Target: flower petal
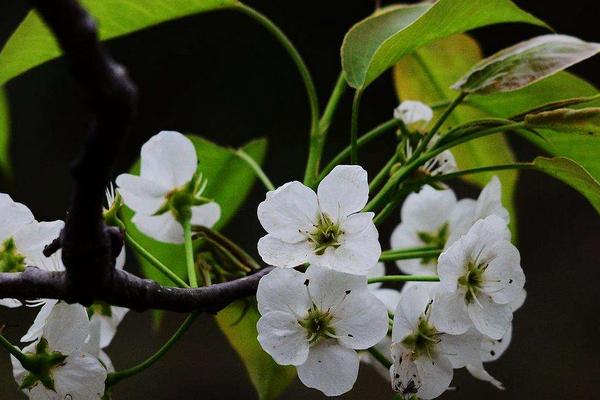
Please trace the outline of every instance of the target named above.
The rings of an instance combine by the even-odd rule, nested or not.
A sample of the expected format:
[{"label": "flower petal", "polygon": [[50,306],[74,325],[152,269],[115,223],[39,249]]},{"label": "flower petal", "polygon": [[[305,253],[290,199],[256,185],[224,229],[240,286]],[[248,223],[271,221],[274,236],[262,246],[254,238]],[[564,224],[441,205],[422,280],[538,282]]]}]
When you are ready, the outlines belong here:
[{"label": "flower petal", "polygon": [[497,176],[493,176],[491,179],[481,192],[477,200],[475,215],[475,220],[483,219],[491,215],[495,215],[499,217],[507,223],[509,222],[509,214],[502,204],[502,200],[501,183]]},{"label": "flower petal", "polygon": [[407,336],[413,333],[417,326],[419,318],[426,310],[427,306],[431,300],[429,291],[422,285],[412,285],[402,291],[398,304],[394,313],[394,321],[392,333],[392,342],[401,342]]},{"label": "flower petal", "polygon": [[50,299],[45,302],[45,303],[41,308],[36,317],[32,325],[27,332],[21,339],[21,342],[30,342],[35,341],[41,337],[48,318],[54,307],[58,302],[58,300]]},{"label": "flower petal", "polygon": [[259,312],[263,315],[270,312],[278,311],[290,313],[299,316],[303,316],[312,305],[305,284],[307,277],[302,273],[292,269],[286,268],[275,268],[259,281],[256,297],[257,299]]},{"label": "flower petal", "polygon": [[149,216],[138,213],[133,216],[132,221],[141,232],[155,240],[167,243],[180,244],[184,242],[183,229],[180,223],[176,221],[172,214],[169,211],[163,214],[155,216]]},{"label": "flower petal", "polygon": [[[404,249],[424,246],[424,243],[419,238],[415,229],[408,224],[399,224],[393,232],[390,240],[392,249]],[[406,274],[423,275],[433,275],[437,274],[437,260],[433,259],[426,262],[422,259],[410,259],[406,260],[399,260],[395,262],[400,271]]]},{"label": "flower petal", "polygon": [[313,249],[307,241],[292,243],[285,242],[270,234],[268,234],[260,239],[257,246],[259,255],[260,255],[264,262],[270,265],[281,267],[294,267],[302,264],[306,262],[312,257]]},{"label": "flower petal", "polygon": [[334,340],[326,340],[319,343],[311,348],[307,359],[305,363],[297,367],[298,375],[303,384],[308,387],[317,389],[329,396],[338,396],[351,390],[358,376],[359,362],[358,354],[353,350],[340,345]]},{"label": "flower petal", "polygon": [[437,397],[447,390],[452,380],[453,374],[453,369],[451,364],[447,357],[439,354],[433,354],[431,358],[425,357],[419,357],[415,362],[419,376],[421,380],[421,385],[417,393],[417,397],[426,400],[432,399]]},{"label": "flower petal", "polygon": [[378,232],[373,223],[361,232],[352,234],[348,233],[344,235],[342,244],[336,249],[330,248],[326,250],[323,256],[312,255],[312,259],[315,263],[327,266],[338,271],[361,275],[366,275],[371,268],[376,265],[381,254],[381,246],[378,239]]},{"label": "flower petal", "polygon": [[480,362],[477,364],[470,364],[466,366],[466,368],[472,376],[480,380],[485,381],[490,383],[498,389],[503,390],[505,389],[502,383],[496,379],[485,370],[482,363]]},{"label": "flower petal", "polygon": [[156,182],[160,185],[169,189],[173,189],[182,186],[190,181],[196,171],[198,163],[197,155],[194,146],[191,141],[179,132],[171,131],[162,131],[148,140],[142,147],[141,152],[141,163],[140,176],[151,181]]},{"label": "flower petal", "polygon": [[394,289],[386,288],[379,288],[381,289],[372,290],[372,292],[386,307],[389,312],[393,312],[396,308],[400,300],[400,292]]},{"label": "flower petal", "polygon": [[98,360],[90,354],[78,352],[67,357],[63,365],[55,369],[53,375],[56,392],[59,396],[59,399],[96,400],[102,397],[104,394],[107,371]]},{"label": "flower petal", "polygon": [[212,228],[221,217],[221,209],[219,204],[215,202],[211,202],[200,206],[195,206],[191,208],[192,212],[191,225],[202,226]]},{"label": "flower petal", "polygon": [[431,320],[438,330],[450,334],[463,334],[473,325],[467,312],[467,308],[465,302],[464,294],[460,292],[451,293],[449,292],[441,292],[436,295],[432,309]]},{"label": "flower petal", "polygon": [[43,329],[43,336],[48,342],[49,349],[53,351],[57,351],[65,355],[68,355],[81,348],[89,334],[89,322],[86,308],[78,304],[69,304],[62,302],[58,302],[54,307],[47,319],[46,324]]},{"label": "flower petal", "polygon": [[[27,264],[36,266],[41,269],[53,271],[55,266],[52,261],[43,254],[44,247],[60,236],[60,233],[64,226],[64,221],[54,221],[52,222],[36,222],[23,226],[20,230],[15,233],[14,238],[18,251],[26,257]],[[60,262],[61,269],[65,269]]]},{"label": "flower petal", "polygon": [[20,203],[14,202],[10,196],[4,193],[0,193],[0,242],[1,242],[10,237],[22,226],[31,223],[35,221],[33,214],[26,206]]},{"label": "flower petal", "polygon": [[123,198],[125,204],[135,212],[149,215],[153,214],[163,205],[166,200],[166,196],[170,188],[161,185],[155,181],[129,174],[121,174],[116,179],[116,183],[119,188],[119,192]]},{"label": "flower petal", "polygon": [[366,276],[355,275],[336,271],[317,265],[311,265],[305,273],[306,283],[313,302],[320,310],[325,310],[333,309],[342,303],[349,294],[359,295],[361,293],[368,293],[368,289]]},{"label": "flower petal", "polygon": [[[385,268],[385,264],[382,262],[378,262],[374,267],[369,270],[367,274],[366,274],[368,279],[378,277],[385,276],[386,272]],[[377,288],[381,287],[382,283],[372,283],[374,284],[369,284],[369,288],[373,293]]]},{"label": "flower petal", "polygon": [[495,243],[492,250],[496,255],[488,264],[483,277],[484,281],[482,290],[487,293],[493,298],[495,302],[503,304],[509,303],[521,296],[525,282],[525,276],[520,265],[520,256],[518,250],[508,240]]},{"label": "flower petal", "polygon": [[335,221],[339,221],[341,217],[347,216],[353,213],[361,211],[367,203],[368,199],[369,190],[368,186],[367,173],[362,167],[354,165],[338,165],[323,179],[319,185],[317,193],[320,209]]},{"label": "flower petal", "polygon": [[488,295],[481,293],[477,295],[477,301],[474,301],[467,306],[468,313],[478,331],[494,339],[499,339],[504,336],[511,324],[513,314],[509,304],[498,304]]},{"label": "flower petal", "polygon": [[512,323],[506,332],[501,339],[496,340],[486,336],[484,336],[481,342],[481,348],[480,357],[483,362],[488,362],[497,360],[504,353],[508,347],[511,341],[512,337]]},{"label": "flower petal", "polygon": [[297,181],[293,181],[285,184],[274,191],[268,192],[264,201],[259,204],[257,211],[258,218],[261,224],[266,231],[279,239],[289,243],[294,243],[305,240],[307,235],[313,231],[315,222],[318,216],[318,206],[316,194],[309,188]]},{"label": "flower petal", "polygon": [[111,316],[107,316],[95,314],[91,317],[91,322],[98,320],[100,323],[100,348],[105,348],[110,345],[111,342],[117,331],[118,326],[121,322],[129,309],[121,307],[111,306]]},{"label": "flower petal", "polygon": [[15,299],[6,298],[4,299],[0,299],[0,306],[3,306],[9,308],[16,308],[21,306],[22,304],[19,300]]},{"label": "flower petal", "polygon": [[406,224],[412,227],[416,231],[429,233],[438,231],[444,224],[448,223],[450,215],[457,202],[455,194],[452,190],[437,190],[430,186],[426,185],[417,193],[413,193],[408,196],[403,205],[401,211],[401,218],[402,224]]},{"label": "flower petal", "polygon": [[258,340],[264,350],[280,365],[299,365],[305,362],[309,353],[309,343],[306,332],[299,324],[295,316],[289,312],[273,311],[265,314],[260,318],[257,324],[258,336]]},{"label": "flower petal", "polygon": [[461,368],[469,364],[475,363],[480,360],[480,350],[482,335],[471,327],[466,333],[459,335],[453,335],[445,334],[440,336],[440,341],[437,346],[441,354],[445,354],[452,364],[453,368]]}]

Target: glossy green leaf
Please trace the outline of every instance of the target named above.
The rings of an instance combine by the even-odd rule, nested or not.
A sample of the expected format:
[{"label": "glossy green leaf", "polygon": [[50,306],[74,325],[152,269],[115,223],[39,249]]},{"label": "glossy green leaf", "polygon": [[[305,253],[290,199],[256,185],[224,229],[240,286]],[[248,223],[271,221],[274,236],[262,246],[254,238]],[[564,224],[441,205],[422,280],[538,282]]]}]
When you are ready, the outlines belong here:
[{"label": "glossy green leaf", "polygon": [[[230,7],[237,4],[237,0],[174,0],[170,1],[160,0],[81,0],[83,4],[98,22],[99,34],[102,41],[120,36],[171,20],[189,15]],[[0,86],[4,84],[11,79],[36,66],[59,56],[61,52],[55,40],[36,12],[29,13],[9,39],[0,53]]]},{"label": "glossy green leaf", "polygon": [[237,301],[218,313],[216,319],[219,326],[244,363],[250,379],[256,390],[260,400],[271,400],[277,398],[292,381],[296,375],[295,367],[278,365],[273,360],[261,347],[257,339],[258,333],[256,327],[260,315],[254,300],[247,299],[246,301]]},{"label": "glossy green leaf", "polygon": [[537,37],[520,43],[503,50],[483,60],[473,67],[466,75],[453,85],[453,89],[469,93],[486,94],[500,92],[512,91],[522,88],[556,73],[597,54],[600,50],[600,44],[586,42],[574,37],[563,35],[551,34]]},{"label": "glossy green leaf", "polygon": [[404,56],[423,46],[452,35],[483,26],[507,22],[521,22],[544,26],[543,22],[519,8],[510,0],[439,0],[433,4],[425,3],[409,6],[396,6],[388,7],[358,23],[346,35],[341,49],[342,65],[349,85],[358,89],[364,88]]},{"label": "glossy green leaf", "polygon": [[[403,58],[394,68],[395,85],[400,98],[418,100],[429,103],[453,99],[457,94],[449,88],[450,84],[467,71],[482,58],[481,52],[475,40],[465,34],[459,34],[428,45]],[[469,169],[487,165],[514,163],[515,158],[503,135],[493,135],[465,143],[452,149],[460,169]],[[516,220],[513,197],[518,171],[510,170],[468,176],[464,179],[483,187],[495,174],[501,179],[503,190],[503,202],[510,212],[513,225]],[[460,106],[450,117],[444,127],[445,128],[488,116],[489,114],[469,106]],[[436,114],[439,118],[440,111]]]},{"label": "glossy green leaf", "polygon": [[4,89],[0,88],[0,172],[6,176],[12,176],[12,169],[10,159],[10,150],[9,146],[10,136],[10,113],[8,105],[8,100]]},{"label": "glossy green leaf", "polygon": [[597,179],[592,176],[587,170],[574,161],[567,158],[561,157],[551,158],[539,157],[534,160],[533,164],[536,169],[554,177],[569,185],[583,195],[589,201],[600,215],[600,184]]},{"label": "glossy green leaf", "polygon": [[527,127],[534,128],[548,129],[554,131],[570,133],[576,133],[590,135],[596,135],[600,134],[600,108],[596,107],[590,107],[588,108],[579,109],[571,110],[573,109],[564,108],[532,114],[526,115],[524,119]]},{"label": "glossy green leaf", "polygon": [[[255,180],[254,172],[247,164],[236,156],[233,149],[221,147],[205,139],[195,136],[188,136],[194,144],[200,161],[199,168],[208,182],[204,195],[218,202],[221,206],[222,216],[214,229],[220,229],[233,217],[250,191]],[[186,279],[186,267],[184,246],[158,242],[142,234],[131,221],[133,214],[130,210],[126,209],[125,214],[125,221],[128,231],[134,239],[179,276]],[[261,164],[265,156],[267,144],[266,139],[258,139],[243,146],[244,151]],[[171,282],[153,267],[144,258],[138,257],[139,261],[145,276],[162,284],[172,286]],[[138,174],[139,170],[139,161],[132,169],[132,173]]]}]

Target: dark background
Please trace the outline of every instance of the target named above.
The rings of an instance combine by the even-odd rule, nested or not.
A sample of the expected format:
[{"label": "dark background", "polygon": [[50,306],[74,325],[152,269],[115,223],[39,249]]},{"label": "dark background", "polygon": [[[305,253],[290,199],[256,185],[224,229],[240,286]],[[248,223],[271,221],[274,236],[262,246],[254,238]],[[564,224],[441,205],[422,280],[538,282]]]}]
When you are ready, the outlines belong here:
[{"label": "dark background", "polygon": [[[140,113],[119,162],[119,172],[125,170],[135,158],[142,142],[164,128],[196,133],[222,144],[237,146],[257,136],[267,136],[271,144],[265,168],[276,184],[302,177],[307,145],[308,113],[302,84],[288,56],[270,36],[250,19],[231,12],[217,12],[178,20],[109,42],[109,47],[117,60],[125,64],[141,90]],[[519,242],[529,295],[525,305],[515,318],[515,335],[511,347],[499,361],[489,365],[489,370],[509,388],[504,393],[459,371],[455,379],[460,391],[444,394],[443,399],[591,399],[600,397],[599,290],[600,220],[590,205],[573,190],[547,177],[525,171],[518,185],[517,198],[520,225]],[[11,148],[15,175],[14,182],[0,181],[0,189],[29,206],[40,220],[63,218],[71,185],[66,168],[79,147],[87,116],[62,60],[54,60],[19,77],[8,84],[13,123]],[[117,386],[115,399],[251,399],[255,396],[241,363],[209,316],[203,316],[158,366]],[[339,46],[347,28],[373,10],[371,1],[254,1],[249,2],[277,22],[297,45],[313,74],[323,104],[339,72]],[[168,315],[161,331],[152,331],[150,314],[131,313],[127,316],[109,352],[117,368],[130,366],[146,357],[163,343],[181,320],[181,315]],[[551,24],[557,31],[590,40],[600,41],[598,0],[574,0],[560,2],[524,0],[516,2]],[[364,97],[360,123],[363,131],[389,118],[397,102],[388,73],[371,86]],[[225,232],[251,250],[262,233],[254,209],[265,193],[258,184],[246,205]],[[476,31],[486,54],[544,31],[523,25],[503,25]],[[391,399],[388,383],[364,366],[354,390],[344,399]],[[23,0],[3,0],[0,9],[0,43],[4,42],[28,10]],[[349,100],[346,96],[330,135],[329,155],[344,146],[348,138]],[[0,354],[0,400],[21,398],[12,378],[7,354]],[[34,312],[1,310],[0,320],[17,325],[6,333],[17,339],[33,320]],[[379,141],[360,154],[372,172],[389,157],[390,145]],[[600,57],[573,68],[576,72],[600,86]],[[290,399],[319,399],[322,395],[295,382],[282,397]],[[527,142],[511,139],[520,160],[529,160],[535,151]],[[381,237],[386,238],[397,221],[397,216],[382,228]],[[462,185],[457,188],[461,195],[476,196],[476,190]],[[132,256],[127,269],[137,270]]]}]

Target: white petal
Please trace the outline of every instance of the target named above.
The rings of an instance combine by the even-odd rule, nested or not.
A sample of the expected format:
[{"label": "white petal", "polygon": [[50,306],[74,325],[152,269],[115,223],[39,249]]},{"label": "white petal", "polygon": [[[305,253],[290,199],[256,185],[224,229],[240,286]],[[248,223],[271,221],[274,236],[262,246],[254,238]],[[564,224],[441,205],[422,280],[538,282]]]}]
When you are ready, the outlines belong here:
[{"label": "white petal", "polygon": [[520,256],[518,250],[509,241],[501,241],[493,245],[491,251],[495,252],[495,257],[489,262],[483,276],[484,282],[482,290],[487,293],[498,303],[504,304],[512,302],[514,299],[518,299],[522,292],[525,281],[525,276],[520,265]]},{"label": "white petal", "polygon": [[526,289],[522,289],[515,297],[510,303],[513,313],[515,312],[522,307],[526,299],[527,295]]},{"label": "white petal", "polygon": [[38,313],[32,325],[27,332],[21,339],[21,342],[30,342],[34,341],[38,339],[42,336],[43,330],[47,320],[54,307],[58,302],[58,300],[50,299],[47,300]]},{"label": "white petal", "polygon": [[447,390],[452,380],[453,374],[452,364],[450,362],[447,357],[437,354],[433,354],[431,359],[426,357],[421,357],[414,361],[417,366],[418,374],[421,380],[421,385],[416,396],[425,400],[432,399],[437,397]]},{"label": "white petal", "polygon": [[305,362],[309,353],[309,343],[306,331],[300,326],[296,317],[288,312],[273,311],[265,314],[260,318],[257,324],[258,336],[258,340],[264,350],[280,365],[299,365]]},{"label": "white petal", "polygon": [[472,365],[470,364],[466,366],[467,369],[472,376],[480,380],[485,381],[490,383],[498,389],[500,390],[504,390],[504,386],[501,382],[497,380],[484,369],[483,365],[480,361],[478,364]]},{"label": "white petal", "polygon": [[158,183],[162,186],[171,189],[179,187],[189,182],[192,178],[197,168],[198,160],[194,146],[190,140],[180,133],[172,131],[163,131],[148,140],[142,147],[141,152],[141,164],[140,175],[144,178]]},{"label": "white petal", "polygon": [[432,308],[431,320],[438,330],[451,334],[463,334],[473,325],[468,314],[463,292],[440,292],[435,298],[434,304]]},{"label": "white petal", "polygon": [[220,218],[221,214],[221,209],[218,203],[212,202],[200,206],[196,206],[192,207],[192,217],[191,221],[192,225],[198,226],[202,226],[212,228]]},{"label": "white petal", "polygon": [[322,341],[315,346],[311,347],[308,358],[305,363],[297,367],[298,375],[300,379],[305,386],[317,389],[321,391],[328,396],[338,396],[351,390],[358,376],[359,362],[359,358],[356,352],[338,344],[333,340]]},{"label": "white petal", "polygon": [[125,263],[126,259],[126,255],[125,246],[123,246],[120,253],[119,254],[116,259],[115,264],[115,269],[119,270],[123,270],[124,268]]},{"label": "white petal", "polygon": [[465,237],[464,237],[454,243],[443,252],[441,254],[438,259],[437,271],[440,279],[440,285],[443,290],[450,292],[456,291],[458,287],[458,279],[466,274],[469,261],[467,250],[465,248]]},{"label": "white petal", "polygon": [[370,227],[373,223],[372,221],[375,215],[373,212],[359,212],[351,215],[344,219],[341,225],[341,229],[347,234],[357,233],[362,231],[365,229]]},{"label": "white petal", "polygon": [[286,312],[300,316],[304,316],[309,308],[312,306],[305,284],[305,282],[308,277],[304,274],[295,270],[286,268],[275,268],[260,280],[259,283],[256,296],[258,304],[258,310],[263,315],[270,312],[277,311]]},{"label": "white petal", "polygon": [[355,349],[366,349],[375,345],[381,341],[386,335],[388,330],[388,315],[386,306],[376,297],[369,291],[351,291],[337,307],[331,309],[334,319],[332,324],[339,341],[344,346]]},{"label": "white petal", "polygon": [[155,181],[129,174],[121,174],[116,179],[116,183],[119,188],[119,192],[123,198],[125,204],[135,212],[142,213],[150,215],[156,212],[166,201],[165,197],[171,188],[163,186]]},{"label": "white petal", "polygon": [[316,265],[311,265],[307,270],[305,274],[306,282],[313,302],[319,309],[324,311],[335,308],[343,302],[349,294],[359,295],[362,293],[368,293],[368,289],[366,276],[354,275],[340,272]]},{"label": "white petal", "polygon": [[437,346],[436,346],[440,353],[446,356],[452,364],[453,368],[461,368],[471,363],[475,363],[480,360],[480,350],[482,335],[473,328],[463,334],[459,335],[453,335],[445,334],[440,336],[440,341]]},{"label": "white petal", "polygon": [[101,350],[100,350],[99,354],[98,359],[103,365],[107,372],[110,373],[115,372],[115,369],[111,360],[107,353]]},{"label": "white petal", "polygon": [[99,357],[100,349],[101,328],[101,324],[100,319],[96,318],[95,320],[92,316],[92,320],[90,320],[90,332],[84,344],[81,349],[82,352],[87,353],[97,358]]},{"label": "white petal", "polygon": [[491,297],[481,293],[476,296],[478,301],[474,301],[467,306],[468,313],[478,331],[494,339],[501,339],[507,331],[511,324],[513,315],[509,304],[496,304]]},{"label": "white petal", "polygon": [[484,336],[481,342],[480,355],[482,362],[488,362],[497,360],[506,350],[510,344],[512,337],[512,325],[510,325],[508,329],[502,338],[497,340]]},{"label": "white petal", "polygon": [[46,324],[43,330],[43,336],[48,342],[49,349],[53,351],[58,351],[63,354],[67,355],[81,348],[89,334],[89,322],[87,312],[84,306],[76,304],[70,305],[59,301],[55,306],[46,320]]},{"label": "white petal", "polygon": [[379,288],[381,289],[372,290],[372,292],[386,307],[389,312],[393,312],[396,308],[400,300],[400,292],[394,289],[384,288]]},{"label": "white petal", "polygon": [[103,396],[105,387],[105,381],[107,376],[107,372],[100,362],[96,358],[89,354],[80,352],[71,355],[66,359],[64,365],[55,369],[53,376],[54,378],[55,388],[61,399],[70,398],[74,400],[98,400]]},{"label": "white petal", "polygon": [[180,223],[176,221],[172,214],[169,211],[163,214],[155,216],[149,216],[138,213],[133,216],[132,221],[141,232],[155,240],[167,243],[180,244],[184,242],[183,229]]},{"label": "white petal", "polygon": [[427,306],[430,302],[431,298],[428,290],[421,285],[412,285],[407,289],[402,291],[397,307],[394,313],[394,322],[392,334],[392,342],[401,342],[407,336],[413,333],[417,326],[420,317],[426,310]]},{"label": "white petal", "polygon": [[318,260],[317,263],[324,265],[336,270],[361,275],[366,275],[371,268],[376,265],[381,254],[381,246],[378,239],[378,232],[374,224],[372,224],[359,233],[348,233],[344,235],[342,244],[336,249],[328,248],[324,255],[326,257],[313,256],[313,260]]},{"label": "white petal", "polygon": [[306,239],[306,235],[313,231],[315,222],[318,216],[318,209],[317,196],[311,189],[296,181],[285,184],[274,191],[268,192],[264,201],[259,204],[257,211],[258,219],[265,230],[270,234],[286,242],[295,243]]},{"label": "white petal", "polygon": [[33,265],[46,270],[51,270],[52,266],[52,262],[47,257],[43,255],[43,250],[45,246],[49,244],[55,239],[59,237],[60,233],[64,226],[64,221],[55,221],[51,222],[36,222],[23,226],[20,230],[15,233],[14,237],[15,243],[19,252],[26,257],[26,264]]},{"label": "white petal", "polygon": [[495,215],[499,217],[507,223],[509,220],[509,212],[502,206],[501,191],[501,184],[499,179],[495,176],[494,176],[481,192],[477,202],[475,214],[475,220],[483,219],[491,215]]},{"label": "white petal", "polygon": [[2,242],[9,237],[10,237],[22,226],[31,223],[35,221],[34,217],[30,210],[24,205],[20,203],[14,202],[10,196],[4,193],[0,193],[0,242]]},{"label": "white petal", "polygon": [[121,307],[111,306],[111,316],[107,316],[95,314],[91,317],[91,322],[97,319],[100,323],[100,348],[105,348],[110,345],[111,342],[117,331],[118,326],[121,322],[126,314],[129,310],[126,308]]},{"label": "white petal", "polygon": [[403,121],[405,125],[419,124],[419,127],[427,125],[433,117],[433,112],[431,108],[425,104],[419,101],[409,100],[404,100],[394,111],[394,118]]},{"label": "white petal", "polygon": [[401,211],[401,216],[402,224],[408,224],[417,232],[437,233],[441,227],[449,222],[449,217],[457,202],[455,194],[452,190],[437,190],[426,184],[419,193],[413,193],[408,196],[403,205]]},{"label": "white petal", "polygon": [[475,217],[476,201],[472,199],[463,199],[458,201],[451,213],[449,219],[449,228],[450,234],[446,246],[446,248],[468,232],[472,225],[476,222]]},{"label": "white petal", "polygon": [[393,343],[390,347],[393,362],[391,368],[390,366],[389,374],[392,385],[392,389],[398,392],[405,398],[416,393],[422,384],[416,364],[412,358],[409,350],[404,347],[401,343]]},{"label": "white petal", "polygon": [[[424,244],[418,236],[416,231],[410,224],[399,224],[393,232],[390,240],[392,249],[405,249],[425,246]],[[437,260],[433,259],[424,263],[422,259],[409,259],[407,260],[400,260],[396,261],[396,264],[401,271],[406,274],[423,275],[433,275],[437,274]]]},{"label": "white petal", "polygon": [[[385,276],[386,272],[385,268],[385,264],[381,262],[378,262],[375,266],[368,271],[367,276],[368,279],[378,277]],[[372,291],[376,291],[374,290],[380,287],[381,287],[382,283],[375,283],[373,284],[369,284],[369,289]]]},{"label": "white petal", "polygon": [[354,165],[338,165],[323,179],[319,185],[317,193],[320,209],[337,222],[340,218],[362,210],[367,203],[369,190],[368,185],[367,173],[362,167]]},{"label": "white petal", "polygon": [[269,265],[281,267],[294,267],[305,263],[312,257],[313,249],[309,242],[305,241],[294,243],[288,243],[281,240],[270,234],[269,234],[259,239],[257,246],[258,252],[264,262]]},{"label": "white petal", "polygon": [[7,299],[0,299],[0,306],[3,306],[9,308],[16,308],[21,306],[22,304],[19,300],[15,299],[5,298]]}]

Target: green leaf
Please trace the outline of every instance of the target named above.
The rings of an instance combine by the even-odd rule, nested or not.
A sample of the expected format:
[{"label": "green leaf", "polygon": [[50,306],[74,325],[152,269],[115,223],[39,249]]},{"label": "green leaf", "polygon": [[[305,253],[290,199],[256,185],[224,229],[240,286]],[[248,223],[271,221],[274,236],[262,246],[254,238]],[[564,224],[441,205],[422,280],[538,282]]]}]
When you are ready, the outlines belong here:
[{"label": "green leaf", "polygon": [[561,157],[551,158],[539,157],[534,160],[533,164],[536,169],[556,178],[567,184],[579,192],[589,201],[600,215],[600,184],[597,179],[592,176],[587,170],[574,161],[567,158]]},{"label": "green leaf", "polygon": [[[225,148],[197,136],[187,136],[192,140],[198,155],[200,170],[208,181],[204,196],[215,200],[221,206],[221,218],[214,229],[223,228],[235,214],[252,188],[255,178],[254,172],[247,164],[236,156],[234,149]],[[125,209],[125,223],[128,231],[134,239],[180,277],[184,279],[187,277],[184,245],[162,243],[154,240],[141,233],[131,221],[133,214],[131,210]],[[241,148],[261,165],[265,156],[267,144],[266,138],[249,142]],[[172,286],[171,282],[141,257],[138,257],[143,273],[147,277],[165,285]],[[139,170],[139,160],[132,168],[132,173],[137,174]]]},{"label": "green leaf", "polygon": [[[452,99],[456,95],[448,86],[481,59],[481,51],[476,41],[466,34],[458,34],[444,39],[424,47],[405,57],[395,66],[394,73],[396,88],[400,98],[418,100],[429,103]],[[468,169],[495,164],[508,164],[516,162],[514,156],[503,135],[493,135],[465,143],[452,149],[460,169]],[[511,214],[513,227],[516,220],[513,198],[517,174],[516,170],[503,171],[472,175],[464,178],[480,186],[487,184],[493,175],[497,175],[502,183],[503,202]],[[445,128],[488,116],[489,114],[469,106],[459,106],[445,124]]]},{"label": "green leaf", "polygon": [[526,115],[524,120],[527,126],[531,128],[545,128],[553,131],[593,135],[600,134],[600,108],[596,107],[580,109],[573,110],[565,108]]},{"label": "green leaf", "polygon": [[563,35],[551,34],[537,37],[520,43],[503,50],[483,60],[472,68],[465,76],[452,86],[455,90],[470,93],[485,94],[517,90],[547,77],[567,68],[596,54],[600,51],[600,44],[586,42],[574,37]]},{"label": "green leaf", "polygon": [[358,23],[346,35],[341,49],[342,65],[349,85],[357,89],[363,89],[404,56],[423,46],[443,38],[483,26],[507,22],[522,22],[542,26],[546,26],[542,21],[520,9],[510,0],[440,0],[431,5],[426,3],[409,6],[396,6],[388,7]]},{"label": "green leaf", "polygon": [[[189,15],[230,7],[238,3],[237,0],[178,0],[174,1],[156,0],[82,0],[83,4],[98,22],[99,35],[102,40],[106,40],[120,36],[171,20]],[[35,11],[29,13],[9,39],[0,53],[0,85],[40,64],[60,56],[61,52],[53,36]]]},{"label": "green leaf", "polygon": [[237,301],[218,313],[216,317],[217,323],[244,363],[250,379],[256,390],[260,400],[271,400],[277,398],[292,381],[296,375],[295,368],[290,366],[281,366],[275,363],[271,357],[261,347],[257,339],[258,335],[256,325],[260,316],[255,301],[248,299],[244,301]]},{"label": "green leaf", "polygon": [[0,88],[0,170],[5,176],[10,177],[12,176],[12,168],[10,158],[10,150],[9,146],[10,136],[10,114],[6,92],[3,88]]}]

